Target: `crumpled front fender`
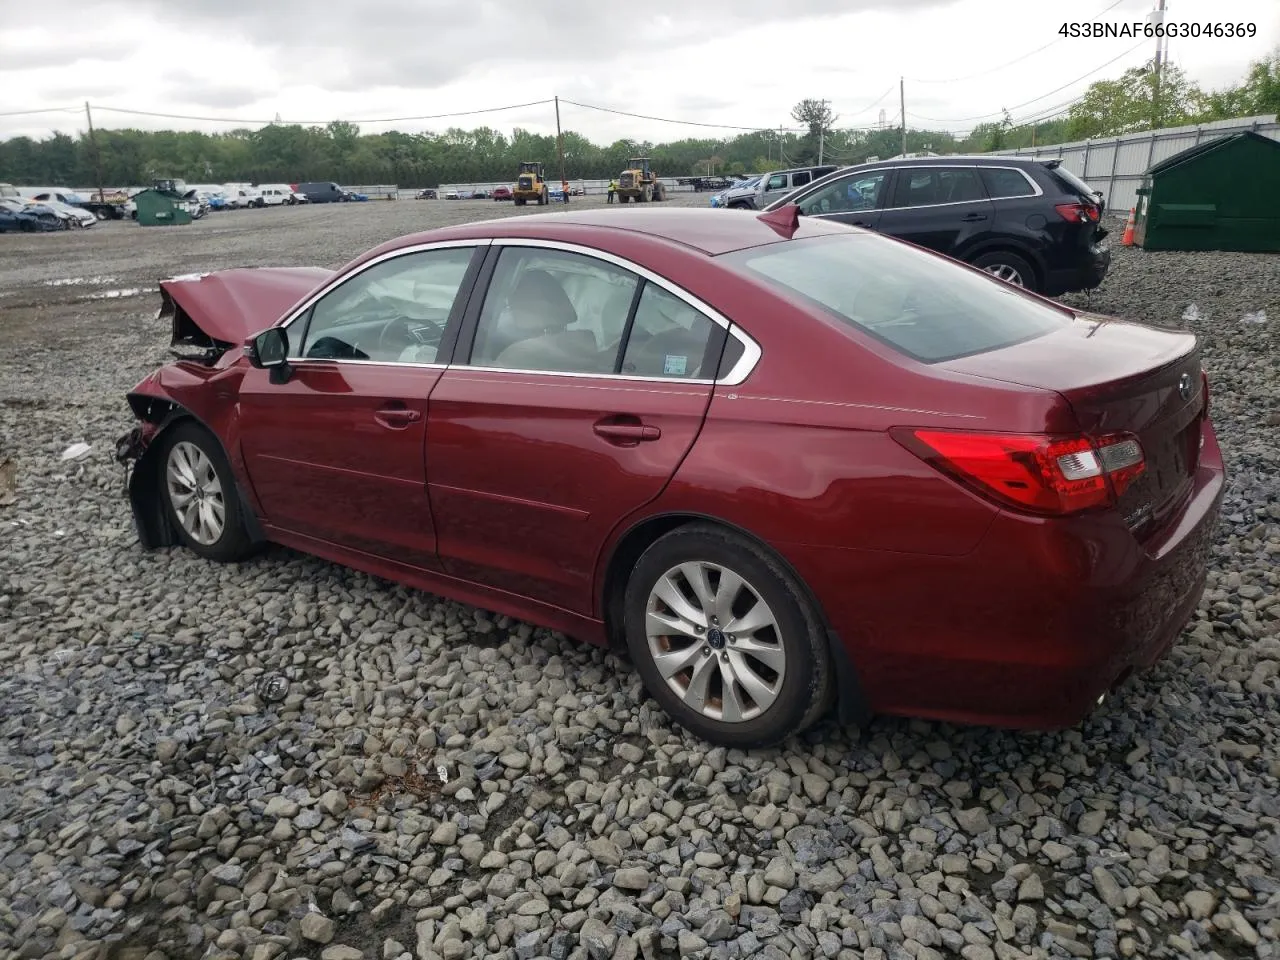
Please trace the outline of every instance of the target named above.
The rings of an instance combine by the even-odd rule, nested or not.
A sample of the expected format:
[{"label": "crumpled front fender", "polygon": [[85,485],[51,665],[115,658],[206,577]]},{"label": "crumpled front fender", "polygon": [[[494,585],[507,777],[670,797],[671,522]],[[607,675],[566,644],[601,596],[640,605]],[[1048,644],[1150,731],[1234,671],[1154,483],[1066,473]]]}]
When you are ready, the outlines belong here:
[{"label": "crumpled front fender", "polygon": [[[167,393],[157,372],[137,385],[126,397],[140,423],[116,441],[116,457],[128,470],[126,494],[130,502],[136,532],[143,548],[149,550],[181,544],[165,506],[162,487],[163,457],[166,435],[176,424],[190,420],[200,424],[221,447],[219,436],[202,418]],[[240,501],[240,514],[248,534],[255,543],[265,542],[266,538],[253,507],[239,479],[234,479],[235,492]]]}]

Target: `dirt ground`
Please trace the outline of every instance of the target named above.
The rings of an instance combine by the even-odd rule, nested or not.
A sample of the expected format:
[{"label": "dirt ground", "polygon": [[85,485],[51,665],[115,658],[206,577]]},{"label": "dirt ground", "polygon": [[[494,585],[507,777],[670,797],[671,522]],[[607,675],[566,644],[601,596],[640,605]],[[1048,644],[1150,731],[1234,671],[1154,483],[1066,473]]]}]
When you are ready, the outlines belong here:
[{"label": "dirt ground", "polygon": [[[144,228],[131,221],[103,221],[83,231],[0,235],[0,345],[17,344],[82,321],[97,324],[109,318],[152,310],[157,281],[174,275],[246,266],[317,266],[336,269],[373,246],[402,235],[460,223],[562,210],[561,205],[515,207],[512,203],[481,200],[447,201],[399,200],[215,212],[186,226]],[[666,202],[668,206],[708,206],[710,194],[678,194]],[[604,206],[604,196],[573,197],[569,209]]]}]

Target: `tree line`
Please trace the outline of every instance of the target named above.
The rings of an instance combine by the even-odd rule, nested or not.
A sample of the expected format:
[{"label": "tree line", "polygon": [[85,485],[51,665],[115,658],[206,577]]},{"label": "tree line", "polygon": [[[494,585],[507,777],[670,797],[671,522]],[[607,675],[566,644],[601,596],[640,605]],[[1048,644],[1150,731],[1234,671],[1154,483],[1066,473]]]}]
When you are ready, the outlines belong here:
[{"label": "tree line", "polygon": [[[280,124],[218,133],[166,130],[98,129],[94,138],[55,133],[43,140],[22,136],[0,141],[0,180],[20,185],[141,185],[160,177],[177,177],[194,183],[335,181],[346,184],[394,183],[406,188],[513,180],[522,160],[543,160],[550,178],[559,178],[556,137],[517,128],[508,135],[489,126],[414,134],[401,132],[363,133],[352,123],[337,120],[321,127]],[[1280,49],[1249,66],[1242,82],[1221,91],[1203,92],[1175,66],[1167,65],[1158,77],[1151,63],[1126,71],[1120,78],[1095,82],[1064,115],[1036,123],[1015,123],[1007,112],[1002,120],[978,125],[964,137],[938,130],[907,129],[908,152],[964,153],[1049,144],[1250,115],[1280,113],[1280,53]],[[624,140],[601,146],[576,131],[563,132],[565,174],[571,179],[606,179],[617,175],[631,156],[650,156],[659,176],[736,175],[823,161],[847,164],[896,155],[903,149],[901,128],[843,129],[825,102],[811,98],[796,105],[791,116],[804,132],[751,131],[728,139],[690,138],[660,143]]]}]

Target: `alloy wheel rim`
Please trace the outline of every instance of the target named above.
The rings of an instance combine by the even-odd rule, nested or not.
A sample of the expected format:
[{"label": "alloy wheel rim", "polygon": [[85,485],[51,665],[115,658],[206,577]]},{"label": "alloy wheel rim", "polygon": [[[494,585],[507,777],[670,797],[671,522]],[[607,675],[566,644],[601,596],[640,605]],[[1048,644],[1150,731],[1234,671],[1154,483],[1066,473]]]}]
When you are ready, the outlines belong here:
[{"label": "alloy wheel rim", "polygon": [[226,504],[222,485],[211,460],[198,446],[190,442],[183,441],[174,445],[169,454],[166,470],[166,482],[169,499],[179,522],[188,535],[198,543],[207,546],[214,544],[220,539],[225,528]]},{"label": "alloy wheel rim", "polygon": [[1008,264],[993,264],[985,268],[985,271],[1001,280],[1019,286],[1025,286],[1020,272]]},{"label": "alloy wheel rim", "polygon": [[649,653],[660,675],[683,703],[706,718],[724,723],[740,723],[758,718],[770,708],[779,696],[786,673],[786,657],[776,616],[757,589],[732,569],[707,561],[690,561],[668,569],[651,589],[646,605],[645,624]]}]

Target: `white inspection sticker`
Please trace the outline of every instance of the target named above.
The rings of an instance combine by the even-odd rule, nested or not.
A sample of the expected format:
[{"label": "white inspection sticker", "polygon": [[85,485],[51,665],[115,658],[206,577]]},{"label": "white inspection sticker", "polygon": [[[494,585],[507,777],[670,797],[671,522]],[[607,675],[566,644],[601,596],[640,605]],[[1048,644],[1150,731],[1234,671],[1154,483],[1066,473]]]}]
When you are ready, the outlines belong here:
[{"label": "white inspection sticker", "polygon": [[664,374],[669,375],[682,376],[686,374],[688,358],[685,356],[678,356],[668,355],[665,357],[664,370]]}]

